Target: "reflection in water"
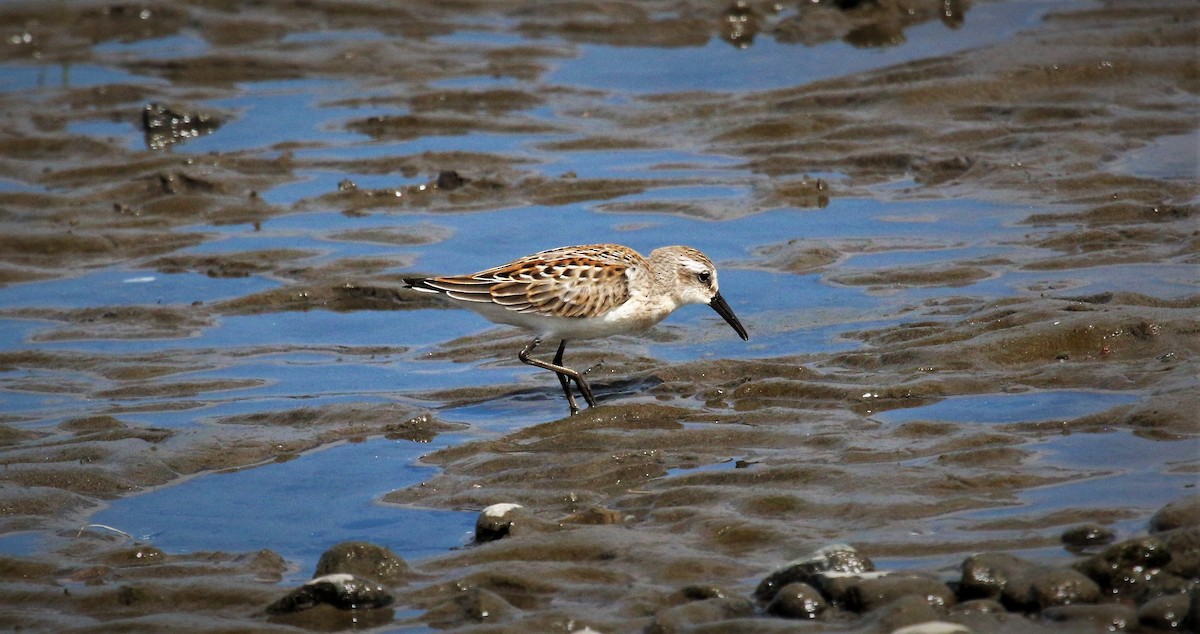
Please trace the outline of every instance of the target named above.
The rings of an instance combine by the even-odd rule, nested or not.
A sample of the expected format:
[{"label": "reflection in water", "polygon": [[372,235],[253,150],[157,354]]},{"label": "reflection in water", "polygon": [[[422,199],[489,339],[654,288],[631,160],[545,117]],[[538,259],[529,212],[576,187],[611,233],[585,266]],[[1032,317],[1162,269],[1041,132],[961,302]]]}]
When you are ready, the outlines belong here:
[{"label": "reflection in water", "polygon": [[721,24],[721,37],[736,48],[746,48],[750,46],[759,30],[759,16],[744,0],[738,0],[722,13]]},{"label": "reflection in water", "polygon": [[[587,43],[576,45],[581,55],[563,62],[545,78],[550,82],[637,94],[678,92],[693,90],[722,91],[765,90],[791,87],[831,78],[974,48],[1005,40],[1037,22],[1054,4],[1041,0],[1020,0],[972,6],[970,21],[962,18],[965,12],[957,3],[930,2],[925,10],[912,15],[902,12],[871,21],[874,9],[859,8],[844,12],[831,6],[817,5],[755,21],[753,9],[743,10],[734,5],[715,24],[717,36],[698,46],[609,46]],[[832,28],[814,28],[807,12],[833,12]],[[854,15],[854,21],[841,14]],[[749,28],[757,23],[758,32]]]}]

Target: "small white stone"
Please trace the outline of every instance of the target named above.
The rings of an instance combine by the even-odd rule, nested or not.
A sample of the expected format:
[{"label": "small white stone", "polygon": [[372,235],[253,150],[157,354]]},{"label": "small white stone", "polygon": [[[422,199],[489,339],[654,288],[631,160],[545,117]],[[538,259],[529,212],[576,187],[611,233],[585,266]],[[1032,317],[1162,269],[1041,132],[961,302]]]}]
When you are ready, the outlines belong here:
[{"label": "small white stone", "polygon": [[930,621],[928,622],[918,623],[893,630],[892,634],[972,634],[972,630],[960,624],[938,621]]},{"label": "small white stone", "polygon": [[498,503],[489,506],[482,510],[482,514],[489,517],[502,517],[513,510],[523,508],[522,505],[511,503]]},{"label": "small white stone", "polygon": [[334,573],[315,578],[305,583],[304,585],[313,585],[324,582],[335,584],[343,584],[354,579],[353,574],[343,573]]}]

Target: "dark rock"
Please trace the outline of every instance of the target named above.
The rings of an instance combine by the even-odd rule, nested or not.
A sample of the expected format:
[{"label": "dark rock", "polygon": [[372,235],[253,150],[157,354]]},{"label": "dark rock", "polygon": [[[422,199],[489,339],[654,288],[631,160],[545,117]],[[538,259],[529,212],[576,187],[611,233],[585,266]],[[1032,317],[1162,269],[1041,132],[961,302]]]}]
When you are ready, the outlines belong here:
[{"label": "dark rock", "polygon": [[947,620],[964,625],[972,632],[1020,631],[1020,629],[1012,630],[1006,626],[1011,620],[1024,618],[1019,615],[1013,614],[997,601],[990,599],[976,599],[957,604],[948,610]]},{"label": "dark rock", "polygon": [[212,133],[221,125],[221,121],[213,115],[199,112],[186,112],[182,108],[172,107],[157,103],[150,103],[143,108],[142,119],[146,147],[152,150],[160,150],[170,145]]},{"label": "dark rock", "polygon": [[692,601],[725,598],[731,594],[723,588],[717,586],[699,585],[690,585],[682,588],[678,591],[679,598],[683,601]]},{"label": "dark rock", "polygon": [[1190,553],[1200,553],[1200,526],[1179,528],[1169,531],[1156,533],[1154,537],[1160,539],[1166,546],[1171,555],[1171,562]]},{"label": "dark rock", "polygon": [[875,610],[902,597],[915,596],[921,598],[933,606],[943,608],[956,603],[956,597],[946,584],[932,577],[915,573],[896,573],[874,578],[865,578],[859,580],[848,588],[845,602],[846,608],[859,613]]},{"label": "dark rock", "polygon": [[1171,562],[1164,567],[1164,572],[1178,576],[1185,579],[1200,579],[1200,549],[1180,552],[1173,549]]},{"label": "dark rock", "polygon": [[750,46],[759,29],[759,16],[746,2],[739,0],[726,9],[721,15],[720,24],[721,35],[724,40],[738,48],[744,49]]},{"label": "dark rock", "polygon": [[1075,568],[1109,591],[1116,594],[1132,594],[1142,590],[1157,576],[1161,573],[1161,568],[1169,563],[1172,557],[1165,543],[1157,537],[1148,536],[1127,540],[1113,545],[1096,555],[1075,565]]},{"label": "dark rock", "polygon": [[522,519],[524,514],[522,505],[509,503],[497,503],[489,506],[482,510],[477,519],[475,531],[475,541],[480,543],[498,540],[510,535],[514,524]]},{"label": "dark rock", "polygon": [[1159,597],[1151,600],[1142,605],[1137,612],[1138,623],[1145,627],[1162,630],[1176,630],[1182,627],[1188,618],[1192,598],[1186,593]]},{"label": "dark rock", "polygon": [[1190,628],[1190,631],[1200,631],[1200,587],[1194,587],[1189,593],[1190,597],[1190,604],[1188,610],[1188,614],[1184,622],[1185,627]]},{"label": "dark rock", "polygon": [[410,572],[409,568],[405,562],[388,548],[365,542],[350,541],[337,544],[321,555],[316,567],[314,578],[337,573],[356,575],[391,585],[404,583]]},{"label": "dark rock", "polygon": [[1094,581],[1076,570],[1068,568],[1039,567],[1009,581],[1002,593],[1003,603],[1018,609],[1031,610],[1043,610],[1051,607],[1078,604],[1096,603],[1101,598],[1101,589]]},{"label": "dark rock", "polygon": [[1200,577],[1191,576],[1183,577],[1169,573],[1164,570],[1146,582],[1130,597],[1136,605],[1140,605],[1157,598],[1180,594],[1185,594],[1198,585],[1197,581]]},{"label": "dark rock", "polygon": [[444,170],[439,173],[435,182],[436,187],[441,190],[450,191],[457,189],[461,187],[469,181],[459,175],[458,172],[451,170]]},{"label": "dark rock", "polygon": [[767,612],[773,615],[786,618],[803,619],[814,619],[828,607],[826,601],[816,589],[806,583],[794,582],[781,587],[767,606]]},{"label": "dark rock", "polygon": [[312,608],[297,612],[268,614],[268,623],[299,628],[295,631],[315,632],[382,631],[374,628],[385,628],[396,620],[395,610],[389,607],[369,610],[341,610],[327,604],[321,603]]},{"label": "dark rock", "polygon": [[1061,535],[1061,539],[1067,550],[1077,553],[1093,548],[1109,544],[1116,538],[1115,532],[1103,526],[1091,524],[1070,528]]},{"label": "dark rock", "polygon": [[380,584],[351,574],[340,573],[321,576],[313,579],[266,607],[267,613],[274,615],[294,613],[312,608],[322,604],[326,604],[342,610],[374,609],[389,606],[395,598]]},{"label": "dark rock", "polygon": [[875,613],[876,628],[867,628],[868,631],[876,631],[893,632],[911,626],[938,621],[943,617],[946,611],[932,605],[922,597],[909,595],[891,602]]},{"label": "dark rock", "polygon": [[962,565],[962,575],[959,587],[959,597],[964,600],[976,598],[999,598],[1010,580],[1023,575],[1034,568],[1035,564],[1006,553],[980,553],[967,558]]},{"label": "dark rock", "polygon": [[846,606],[850,589],[863,580],[879,578],[887,575],[889,573],[872,571],[860,573],[836,572],[826,572],[818,573],[812,577],[812,585],[818,589],[829,602],[839,606]]},{"label": "dark rock", "polygon": [[1138,623],[1137,613],[1131,608],[1121,604],[1109,603],[1094,605],[1064,605],[1047,608],[1041,612],[1041,616],[1050,621],[1065,623],[1079,623],[1094,624],[1109,631],[1120,631],[1132,628]]},{"label": "dark rock", "polygon": [[240,556],[236,559],[255,574],[257,579],[264,581],[276,582],[280,580],[287,569],[287,563],[282,556],[270,550],[264,549],[254,553]]},{"label": "dark rock", "polygon": [[799,582],[819,587],[816,582],[815,574],[825,572],[858,573],[874,571],[874,565],[868,558],[860,554],[851,546],[844,544],[835,544],[815,551],[791,562],[771,573],[759,584],[755,591],[755,599],[764,602],[769,602],[780,588],[790,583]]},{"label": "dark rock", "polygon": [[1200,494],[1187,497],[1169,504],[1160,509],[1149,521],[1149,532],[1154,533],[1187,527],[1193,527],[1200,526]]}]

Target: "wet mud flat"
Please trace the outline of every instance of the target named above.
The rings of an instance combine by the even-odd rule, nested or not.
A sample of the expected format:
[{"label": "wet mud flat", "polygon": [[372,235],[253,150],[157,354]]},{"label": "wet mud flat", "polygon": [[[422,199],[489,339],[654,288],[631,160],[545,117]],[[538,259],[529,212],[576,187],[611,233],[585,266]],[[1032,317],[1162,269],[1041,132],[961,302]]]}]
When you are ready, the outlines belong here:
[{"label": "wet mud flat", "polygon": [[[760,4],[329,3],[279,8],[206,3],[16,3],[1,7],[0,144],[0,624],[25,631],[325,631],[346,629],[582,632],[887,631],[939,620],[969,631],[1194,631],[1200,623],[1200,298],[1197,160],[1200,6],[1179,2],[989,3],[881,1],[788,7]],[[583,344],[571,362],[591,366],[600,406],[569,418],[552,377],[513,369],[523,339],[396,290],[403,273],[485,265],[561,242],[609,240],[656,246],[683,236],[717,256],[724,294],[752,333],[750,348],[726,343],[716,324],[682,314],[643,337]],[[827,50],[895,52],[1033,6],[1008,36],[793,83],[746,77],[682,87],[685,65],[653,86],[618,84],[599,72],[605,55],[788,52],[786,68]],[[187,526],[145,534],[132,527],[134,504],[170,496],[203,509],[191,486],[244,474],[285,474],[241,505],[214,506],[221,548],[171,543]],[[317,531],[318,518],[363,490],[362,518]],[[246,520],[280,507],[296,531],[239,533]],[[400,456],[369,472],[353,466],[391,448]],[[291,499],[295,476],[317,485]]]}]

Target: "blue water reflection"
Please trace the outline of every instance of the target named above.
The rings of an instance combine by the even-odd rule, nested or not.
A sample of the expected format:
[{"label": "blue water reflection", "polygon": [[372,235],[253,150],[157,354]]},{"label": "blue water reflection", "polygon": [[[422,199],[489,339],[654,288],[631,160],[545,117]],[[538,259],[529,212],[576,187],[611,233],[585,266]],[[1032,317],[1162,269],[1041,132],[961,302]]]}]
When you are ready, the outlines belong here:
[{"label": "blue water reflection", "polygon": [[1008,40],[1016,33],[1037,23],[1047,11],[1063,8],[1063,3],[1047,0],[1020,0],[1000,3],[973,4],[960,27],[951,29],[939,21],[930,21],[911,27],[904,32],[905,45],[879,48],[857,48],[841,41],[828,42],[815,46],[780,43],[767,36],[759,36],[748,48],[738,49],[715,37],[701,47],[631,47],[584,44],[579,46],[580,55],[559,65],[546,79],[552,83],[634,93],[658,93],[696,91],[734,91],[767,90],[801,85],[824,79],[852,74]]},{"label": "blue water reflection", "polygon": [[321,553],[338,542],[361,539],[390,548],[406,560],[430,556],[467,543],[473,534],[476,512],[413,509],[380,504],[376,501],[389,491],[413,485],[434,473],[434,469],[414,464],[421,455],[448,445],[456,439],[444,435],[429,444],[379,438],[360,443],[347,443],[308,453],[290,461],[225,473],[207,474],[167,487],[119,500],[93,516],[91,522],[114,526],[171,553],[214,551],[240,552],[264,548],[273,550],[299,566],[292,579],[297,581],[309,578]]}]

